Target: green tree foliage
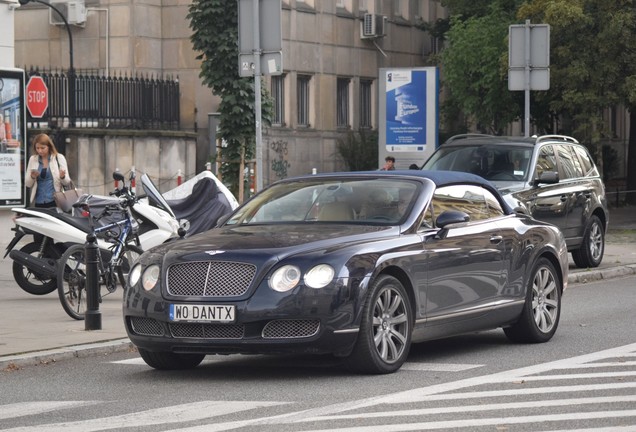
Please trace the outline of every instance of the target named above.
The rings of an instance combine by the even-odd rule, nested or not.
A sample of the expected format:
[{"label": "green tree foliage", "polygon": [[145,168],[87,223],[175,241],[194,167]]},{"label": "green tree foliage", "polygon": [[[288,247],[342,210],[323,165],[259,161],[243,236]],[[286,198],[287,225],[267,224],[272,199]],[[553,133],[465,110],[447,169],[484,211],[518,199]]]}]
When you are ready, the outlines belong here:
[{"label": "green tree foliage", "polygon": [[[201,62],[200,78],[221,100],[219,107],[220,118],[219,125],[219,134],[229,145],[223,149],[221,171],[224,182],[228,183],[233,193],[238,193],[239,170],[241,155],[241,148],[245,145],[245,160],[253,159],[255,152],[255,115],[254,78],[239,78],[238,71],[238,5],[236,0],[193,0],[189,7],[188,19],[193,33],[190,38],[195,51],[200,53],[197,57]],[[263,123],[268,124],[271,117],[271,101],[267,96],[263,85],[262,107],[262,115]]]},{"label": "green tree foliage", "polygon": [[337,150],[350,171],[356,171],[373,170],[378,168],[378,135],[376,131],[369,131],[362,129],[358,132],[349,131],[344,139],[338,139],[336,145]]},{"label": "green tree foliage", "polygon": [[[462,2],[473,7],[455,9],[451,8],[451,26],[446,35],[447,47],[441,54],[442,70],[442,78],[450,94],[445,104],[444,112],[451,113],[463,112],[469,120],[473,120],[480,131],[491,133],[501,133],[506,125],[519,117],[520,108],[514,94],[508,90],[506,81],[507,67],[507,40],[508,26],[513,22],[515,9],[505,9],[498,2],[489,2],[489,7],[484,10],[483,2]],[[478,10],[479,15],[467,16],[463,14],[467,9],[470,14]],[[454,119],[446,119],[449,123]]]},{"label": "green tree foliage", "polygon": [[[518,12],[518,18],[547,23],[551,25],[551,88],[549,92],[550,108],[555,112],[571,118],[571,133],[590,145],[595,153],[601,153],[601,140],[610,136],[603,118],[603,110],[622,103],[629,107],[632,113],[636,107],[636,30],[636,14],[634,2],[629,0],[532,0],[521,6]],[[636,154],[636,140],[630,137],[630,154]],[[636,189],[636,171],[631,182]],[[636,136],[636,128],[630,128],[631,136]],[[596,160],[603,170],[603,158]]]}]

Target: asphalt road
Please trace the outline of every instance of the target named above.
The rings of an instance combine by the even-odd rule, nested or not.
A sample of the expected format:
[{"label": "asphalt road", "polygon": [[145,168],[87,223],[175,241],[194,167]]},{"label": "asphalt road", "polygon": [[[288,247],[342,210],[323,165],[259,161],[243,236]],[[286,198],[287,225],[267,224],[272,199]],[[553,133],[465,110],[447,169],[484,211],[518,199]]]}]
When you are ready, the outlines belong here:
[{"label": "asphalt road", "polygon": [[214,356],[192,371],[158,372],[146,366],[134,352],[119,352],[0,371],[0,431],[96,431],[100,430],[205,432],[230,430],[246,432],[301,431],[422,431],[426,430],[491,431],[567,431],[591,428],[596,431],[635,431],[636,421],[636,276],[570,286],[564,297],[560,327],[550,343],[535,345],[519,345],[508,342],[501,330],[478,333],[414,346],[405,366],[396,374],[379,376],[351,375],[333,357],[289,356]]}]

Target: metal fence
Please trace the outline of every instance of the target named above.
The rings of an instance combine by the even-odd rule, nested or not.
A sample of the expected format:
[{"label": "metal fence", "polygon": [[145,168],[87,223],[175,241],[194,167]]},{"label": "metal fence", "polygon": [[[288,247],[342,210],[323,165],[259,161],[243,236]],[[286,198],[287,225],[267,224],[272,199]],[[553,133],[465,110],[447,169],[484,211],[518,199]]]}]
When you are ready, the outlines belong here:
[{"label": "metal fence", "polygon": [[47,122],[49,126],[66,127],[86,127],[91,128],[180,130],[180,93],[178,79],[163,79],[150,77],[106,76],[82,73],[70,74],[66,71],[43,71],[31,68],[27,73],[27,82],[31,75],[40,75],[47,85],[49,106],[42,119],[27,118],[29,122]]}]

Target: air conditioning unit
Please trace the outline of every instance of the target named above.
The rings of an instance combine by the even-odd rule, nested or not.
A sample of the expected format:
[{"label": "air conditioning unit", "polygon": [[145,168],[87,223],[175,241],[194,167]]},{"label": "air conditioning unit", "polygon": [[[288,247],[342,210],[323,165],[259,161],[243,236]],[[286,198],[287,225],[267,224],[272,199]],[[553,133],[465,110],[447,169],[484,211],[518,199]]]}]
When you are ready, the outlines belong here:
[{"label": "air conditioning unit", "polygon": [[[84,0],[72,0],[64,2],[51,2],[50,4],[58,10],[66,19],[69,25],[84,27],[86,20],[87,13]],[[65,25],[64,20],[60,16],[53,8],[49,8],[49,20],[51,25]]]},{"label": "air conditioning unit", "polygon": [[364,14],[363,20],[361,24],[361,38],[363,39],[376,38],[385,36],[385,26],[387,18],[385,16],[374,14]]}]

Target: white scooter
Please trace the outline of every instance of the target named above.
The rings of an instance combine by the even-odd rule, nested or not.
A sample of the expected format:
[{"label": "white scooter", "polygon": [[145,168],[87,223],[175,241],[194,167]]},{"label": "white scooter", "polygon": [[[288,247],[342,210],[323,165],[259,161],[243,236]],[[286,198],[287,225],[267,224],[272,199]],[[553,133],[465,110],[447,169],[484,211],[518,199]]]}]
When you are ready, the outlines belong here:
[{"label": "white scooter", "polygon": [[[36,295],[48,294],[56,289],[56,263],[70,244],[77,243],[84,244],[89,231],[88,220],[85,216],[64,213],[55,208],[12,208],[17,215],[14,228],[15,236],[7,247],[5,255],[13,259],[13,275],[19,286],[27,292]],[[139,245],[143,251],[173,238],[185,235],[185,230],[180,228],[175,215],[148,176],[144,174],[142,178],[142,186],[149,200],[140,200],[135,198],[134,203],[130,208],[133,217],[137,224],[135,228]],[[120,196],[127,194],[134,197],[134,191],[130,188],[135,175],[131,175],[127,186],[123,176],[117,171],[112,177],[117,181],[123,185],[110,194]],[[25,245],[19,250],[13,250],[16,245],[24,236],[33,234],[33,241]],[[99,238],[97,246],[107,251],[113,244],[106,238]],[[91,196],[91,207],[99,206],[100,196]],[[100,197],[108,201],[109,197]]]}]

